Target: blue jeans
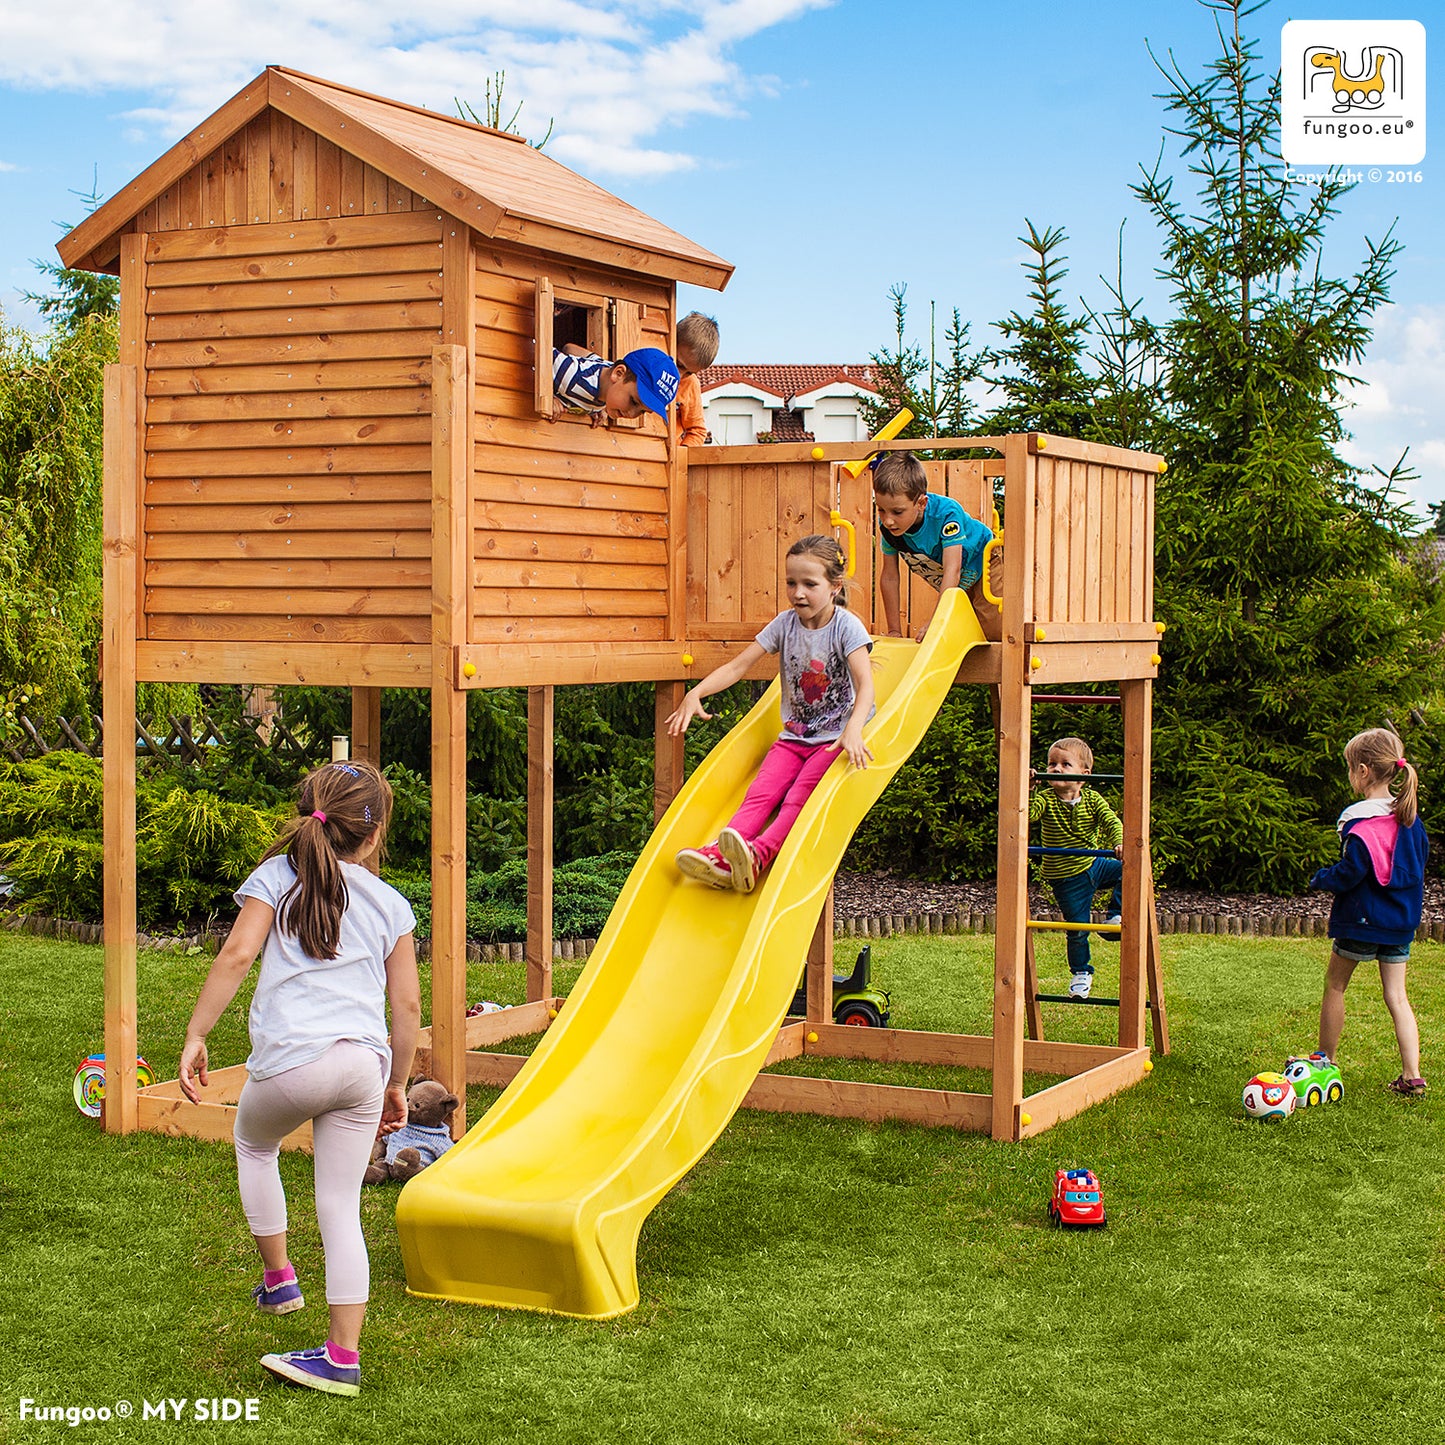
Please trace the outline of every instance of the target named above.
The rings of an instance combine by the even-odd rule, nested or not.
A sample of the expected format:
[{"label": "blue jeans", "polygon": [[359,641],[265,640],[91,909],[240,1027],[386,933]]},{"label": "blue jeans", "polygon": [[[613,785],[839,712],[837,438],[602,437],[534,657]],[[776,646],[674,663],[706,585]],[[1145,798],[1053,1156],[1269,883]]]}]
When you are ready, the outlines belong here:
[{"label": "blue jeans", "polygon": [[[1120,860],[1111,857],[1094,859],[1087,870],[1072,877],[1048,880],[1064,919],[1071,922],[1090,922],[1094,896],[1100,890],[1111,887],[1109,914],[1116,914],[1122,911],[1122,864]],[[1081,930],[1068,930],[1067,935],[1067,958],[1071,973],[1091,972],[1089,934]]]}]

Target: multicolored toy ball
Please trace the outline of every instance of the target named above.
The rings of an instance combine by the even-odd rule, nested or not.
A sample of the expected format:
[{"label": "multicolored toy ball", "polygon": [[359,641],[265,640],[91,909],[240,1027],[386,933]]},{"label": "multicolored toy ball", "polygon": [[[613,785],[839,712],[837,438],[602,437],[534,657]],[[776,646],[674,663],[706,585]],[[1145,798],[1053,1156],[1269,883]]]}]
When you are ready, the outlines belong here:
[{"label": "multicolored toy ball", "polygon": [[1297,1097],[1293,1084],[1280,1073],[1264,1072],[1252,1078],[1243,1090],[1243,1107],[1248,1116],[1262,1120],[1284,1120],[1293,1113],[1297,1104]]}]

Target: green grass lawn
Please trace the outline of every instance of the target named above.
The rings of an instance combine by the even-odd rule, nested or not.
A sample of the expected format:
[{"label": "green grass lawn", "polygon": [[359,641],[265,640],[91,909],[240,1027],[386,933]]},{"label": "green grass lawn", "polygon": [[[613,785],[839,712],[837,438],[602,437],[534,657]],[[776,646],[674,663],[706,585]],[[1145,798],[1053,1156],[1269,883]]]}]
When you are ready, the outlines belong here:
[{"label": "green grass lawn", "polygon": [[[407,1298],[387,1187],[364,1195],[374,1281],[360,1400],[331,1400],[271,1383],[256,1362],[267,1349],[308,1347],[325,1335],[321,1264],[305,1156],[285,1156],[294,1256],[311,1303],[282,1320],[257,1318],[248,1297],[258,1274],[227,1147],[148,1136],[108,1139],[69,1100],[74,1066],[102,1043],[100,949],[0,936],[0,1131],[7,1165],[0,1183],[0,1230],[7,1287],[0,1301],[0,1440],[151,1440],[609,1442],[1162,1442],[1428,1442],[1445,1438],[1440,1100],[1400,1101],[1381,1090],[1399,1065],[1376,977],[1361,966],[1343,1044],[1346,1100],[1272,1127],[1243,1119],[1238,1096],[1249,1075],[1313,1045],[1324,943],[1169,935],[1164,941],[1174,1051],[1143,1084],[1019,1147],[940,1130],[742,1113],[643,1227],[640,1309],[615,1323],[593,1324]],[[877,981],[892,991],[897,1026],[982,1031],[990,1014],[991,938],[902,938],[873,945]],[[141,975],[140,1047],[161,1077],[173,1077],[183,1026],[208,959],[146,954]],[[1102,1176],[1111,1223],[1103,1233],[1056,1233],[1044,1222],[1053,1171],[1086,1164]],[[1444,948],[1418,945],[1410,977],[1430,1076],[1445,1022]],[[142,1400],[257,1398],[260,1425],[141,1422]],[[19,1420],[22,1396],[47,1407],[135,1405],[136,1419],[76,1426]],[[1061,1006],[1046,1015],[1053,1036],[1106,1042],[1113,1011]],[[521,966],[476,965],[470,996],[520,999]],[[243,1017],[236,1006],[211,1039],[217,1066],[244,1058]],[[1099,991],[1114,993],[1113,949],[1098,945]],[[1046,990],[1062,983],[1062,948],[1041,960]],[[473,1090],[473,1119],[490,1096]]]}]

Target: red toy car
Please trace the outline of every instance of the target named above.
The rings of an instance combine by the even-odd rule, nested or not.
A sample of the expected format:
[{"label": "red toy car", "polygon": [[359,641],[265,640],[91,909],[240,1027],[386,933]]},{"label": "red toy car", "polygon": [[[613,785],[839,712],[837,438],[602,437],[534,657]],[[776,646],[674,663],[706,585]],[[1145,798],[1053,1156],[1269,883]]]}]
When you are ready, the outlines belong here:
[{"label": "red toy car", "polygon": [[1054,1192],[1049,1208],[1050,1217],[1054,1224],[1067,1227],[1103,1227],[1106,1220],[1099,1181],[1092,1171],[1085,1169],[1063,1170],[1056,1170]]}]

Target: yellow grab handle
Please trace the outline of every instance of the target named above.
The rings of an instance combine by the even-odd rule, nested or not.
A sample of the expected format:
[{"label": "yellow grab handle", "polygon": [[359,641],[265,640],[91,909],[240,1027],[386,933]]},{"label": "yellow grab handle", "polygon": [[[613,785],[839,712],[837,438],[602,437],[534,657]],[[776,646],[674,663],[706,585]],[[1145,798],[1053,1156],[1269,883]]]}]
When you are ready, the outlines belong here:
[{"label": "yellow grab handle", "polygon": [[[905,406],[879,430],[870,440],[881,441],[892,439],[914,419],[914,413]],[[862,459],[842,464],[843,468],[852,478],[857,479],[868,466],[876,453],[872,453]]]},{"label": "yellow grab handle", "polygon": [[985,599],[1001,612],[1003,607],[1002,598],[994,594],[990,585],[990,562],[993,549],[1002,545],[1004,540],[1002,532],[998,532],[985,546],[982,558],[981,588]]},{"label": "yellow grab handle", "polygon": [[846,518],[837,510],[830,510],[830,526],[841,527],[846,531],[848,540],[847,551],[847,560],[845,576],[850,577],[854,576],[856,571],[857,550],[856,529],[853,523]]}]

